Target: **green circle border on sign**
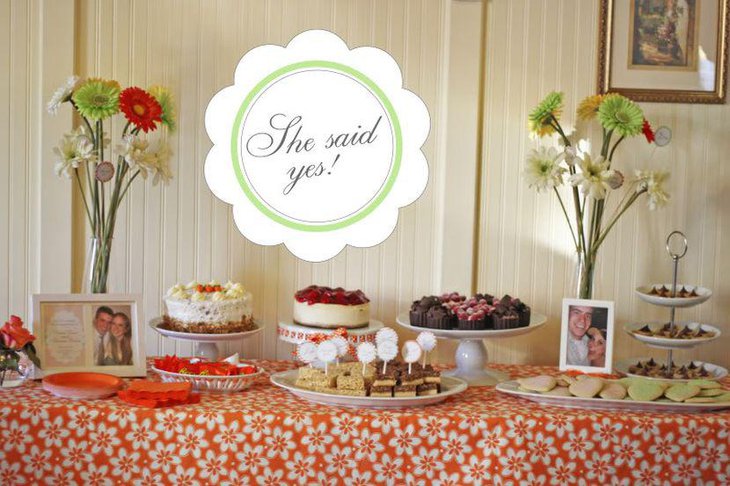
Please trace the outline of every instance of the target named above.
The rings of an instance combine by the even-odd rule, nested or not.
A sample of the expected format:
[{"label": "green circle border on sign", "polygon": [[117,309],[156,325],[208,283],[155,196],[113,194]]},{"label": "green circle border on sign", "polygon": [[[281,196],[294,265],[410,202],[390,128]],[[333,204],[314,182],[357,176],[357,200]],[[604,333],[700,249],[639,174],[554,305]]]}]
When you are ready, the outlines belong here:
[{"label": "green circle border on sign", "polygon": [[[231,154],[234,171],[243,191],[256,208],[269,218],[278,223],[296,230],[312,232],[325,232],[340,229],[356,223],[371,214],[382,202],[387,196],[395,183],[400,169],[402,154],[402,133],[398,117],[392,104],[381,88],[361,72],[341,63],[319,60],[299,62],[285,66],[271,73],[258,83],[247,96],[239,109],[232,129]],[[253,100],[265,87],[278,78],[293,71],[306,68],[325,68],[342,72],[355,78],[367,87],[379,98],[386,110],[392,124],[395,136],[395,155],[392,170],[380,194],[364,208],[349,218],[337,222],[318,225],[295,222],[285,218],[268,208],[256,195],[249,186],[241,170],[239,163],[239,132],[244,115],[250,106]]]}]

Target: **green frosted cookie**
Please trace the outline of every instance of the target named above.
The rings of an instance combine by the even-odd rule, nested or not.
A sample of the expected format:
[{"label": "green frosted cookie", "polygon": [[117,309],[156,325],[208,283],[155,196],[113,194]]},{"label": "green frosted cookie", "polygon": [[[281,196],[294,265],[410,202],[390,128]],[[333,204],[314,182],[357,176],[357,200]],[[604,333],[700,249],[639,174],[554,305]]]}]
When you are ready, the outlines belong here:
[{"label": "green frosted cookie", "polygon": [[687,399],[683,402],[688,403],[713,403],[716,401],[711,397],[702,397],[696,396]]},{"label": "green frosted cookie", "polygon": [[628,389],[628,394],[634,401],[653,401],[660,397],[664,394],[664,387],[660,383],[642,380],[643,381],[638,381],[630,385]]},{"label": "green frosted cookie", "polygon": [[698,396],[703,397],[713,397],[722,395],[727,392],[726,391],[720,388],[714,388],[710,389],[701,389],[700,394],[699,392]]},{"label": "green frosted cookie", "polygon": [[592,398],[599,394],[604,385],[604,381],[602,379],[594,377],[587,376],[573,383],[569,388],[570,393],[581,398]]},{"label": "green frosted cookie", "polygon": [[704,390],[705,389],[715,389],[722,388],[722,386],[719,382],[710,380],[700,379],[696,379],[694,380],[690,380],[686,383],[689,385],[694,385],[699,387]]},{"label": "green frosted cookie", "polygon": [[555,377],[544,375],[531,377],[518,379],[517,381],[521,387],[529,391],[544,392],[551,391],[557,384]]},{"label": "green frosted cookie", "polygon": [[714,402],[719,403],[721,403],[730,402],[730,392],[726,391],[726,392],[721,395],[720,395],[713,397]]},{"label": "green frosted cookie", "polygon": [[633,377],[623,377],[615,381],[622,384],[623,386],[627,388],[633,384],[645,381],[644,379]]},{"label": "green frosted cookie", "polygon": [[700,393],[700,387],[695,385],[685,384],[677,384],[670,387],[665,391],[664,395],[668,398],[676,402],[682,402],[688,399],[692,398],[696,396]]}]

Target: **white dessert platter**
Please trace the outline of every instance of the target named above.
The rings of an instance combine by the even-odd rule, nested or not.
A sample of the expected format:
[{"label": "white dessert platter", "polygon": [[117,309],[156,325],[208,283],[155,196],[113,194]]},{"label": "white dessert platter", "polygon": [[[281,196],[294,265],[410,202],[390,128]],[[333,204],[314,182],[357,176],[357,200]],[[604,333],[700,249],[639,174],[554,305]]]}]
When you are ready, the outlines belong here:
[{"label": "white dessert platter", "polygon": [[[643,378],[651,380],[671,382],[685,382],[689,379],[679,379],[656,377],[652,377],[629,373],[629,367],[640,361],[646,361],[652,358],[648,357],[640,357],[621,360],[614,364],[614,371],[621,375],[632,377]],[[705,369],[710,373],[710,376],[699,378],[708,380],[717,381],[725,378],[728,374],[728,370],[721,366],[697,360],[692,360],[695,366],[699,367],[704,365]],[[688,365],[690,362],[677,364],[680,366],[683,364]],[[661,362],[655,358],[656,362],[661,363]]]},{"label": "white dessert platter", "polygon": [[416,332],[431,331],[437,338],[459,340],[459,344],[455,354],[455,362],[457,367],[453,370],[442,373],[442,376],[449,376],[464,379],[469,385],[486,386],[492,386],[509,379],[508,374],[499,371],[485,368],[488,358],[487,350],[482,339],[503,338],[517,336],[531,332],[545,324],[547,320],[546,316],[532,312],[529,326],[499,330],[481,330],[435,329],[410,325],[409,312],[403,312],[397,316],[396,322],[406,329]]},{"label": "white dessert platter", "polygon": [[662,349],[689,349],[708,342],[717,338],[721,335],[721,331],[716,327],[706,324],[702,324],[695,322],[678,322],[674,324],[682,328],[686,326],[693,330],[700,326],[705,331],[713,332],[715,336],[705,337],[699,337],[688,339],[672,338],[657,336],[649,336],[633,332],[648,325],[650,329],[661,329],[667,322],[656,322],[636,323],[624,325],[624,331],[635,339],[651,347]]},{"label": "white dessert platter", "polygon": [[188,333],[170,330],[158,327],[164,320],[160,317],[152,319],[149,323],[150,327],[165,337],[182,341],[191,341],[195,343],[194,356],[203,357],[211,361],[217,361],[219,357],[219,352],[217,343],[249,338],[258,334],[262,330],[262,326],[258,321],[254,321],[256,328],[250,331],[221,334]]},{"label": "white dessert platter", "polygon": [[702,303],[709,299],[712,295],[712,291],[706,288],[697,286],[679,284],[675,285],[678,292],[682,287],[689,291],[695,290],[698,296],[694,297],[662,297],[650,294],[652,288],[660,288],[663,286],[671,290],[673,285],[671,283],[667,284],[659,284],[640,286],[636,288],[636,292],[640,299],[655,305],[669,307],[691,307]]},{"label": "white dessert platter", "polygon": [[[330,335],[336,332],[338,328],[321,328],[297,324],[289,322],[279,322],[277,332],[280,340],[292,344],[300,344],[307,341],[312,336],[320,334]],[[383,322],[374,319],[370,319],[369,324],[363,327],[350,329],[346,329],[347,333],[346,338],[350,344],[355,345],[364,342],[372,342],[377,331],[383,328]]]},{"label": "white dessert platter", "polygon": [[295,383],[298,375],[298,369],[278,373],[271,375],[271,382],[275,385],[285,389],[297,396],[308,401],[319,404],[356,408],[364,408],[385,409],[411,407],[421,407],[442,402],[449,397],[463,392],[467,387],[467,383],[459,378],[441,376],[441,392],[436,395],[409,397],[379,397],[338,395],[312,391],[296,387]]},{"label": "white dessert platter", "polygon": [[628,399],[619,400],[615,399],[589,398],[558,396],[520,390],[518,381],[507,381],[497,385],[496,389],[501,392],[529,400],[545,406],[554,406],[586,410],[640,411],[645,412],[661,412],[690,413],[705,412],[730,408],[730,402],[706,403],[692,403],[674,402],[666,400],[648,402],[636,401]]},{"label": "white dessert platter", "polygon": [[207,375],[196,375],[177,373],[161,370],[152,365],[152,370],[159,374],[163,382],[184,382],[191,383],[193,389],[200,391],[221,392],[228,393],[240,391],[247,388],[253,384],[257,378],[264,373],[264,369],[256,366],[257,372],[246,375],[219,376]]}]

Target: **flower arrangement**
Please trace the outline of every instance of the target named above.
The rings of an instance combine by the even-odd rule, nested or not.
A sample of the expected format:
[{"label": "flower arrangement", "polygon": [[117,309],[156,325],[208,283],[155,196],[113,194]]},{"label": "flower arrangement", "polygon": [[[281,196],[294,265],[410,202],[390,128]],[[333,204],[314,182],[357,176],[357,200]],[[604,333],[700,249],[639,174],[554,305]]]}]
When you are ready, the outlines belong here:
[{"label": "flower arrangement", "polygon": [[[599,155],[593,157],[585,139],[575,144],[561,126],[560,119],[563,108],[563,93],[552,91],[529,115],[529,128],[538,138],[557,134],[562,147],[560,151],[553,147],[531,150],[524,175],[529,185],[539,191],[553,191],[557,197],[571,234],[580,265],[578,279],[578,298],[592,298],[593,276],[598,250],[623,214],[642,196],[646,196],[649,208],[653,210],[667,203],[669,196],[663,187],[669,176],[668,172],[636,170],[633,177],[627,177],[612,164],[617,147],[626,139],[643,134],[649,144],[654,142],[654,132],[639,106],[624,96],[617,94],[595,95],[585,98],[576,109],[579,123],[597,120],[602,128],[602,143]],[[563,185],[568,185],[573,206],[571,218],[560,190]],[[612,209],[608,209],[608,202],[612,195],[623,187],[624,192]]]},{"label": "flower arrangement", "polygon": [[35,336],[31,334],[29,330],[23,327],[23,322],[20,317],[13,315],[9,319],[0,329],[0,387],[5,381],[6,375],[8,371],[20,372],[20,364],[21,358],[20,353],[24,353],[36,366],[40,368],[40,362],[37,357],[35,348],[33,344]]},{"label": "flower arrangement", "polygon": [[[166,88],[156,85],[146,90],[136,87],[129,87],[123,90],[117,81],[93,78],[81,82],[77,76],[71,76],[53,95],[47,105],[48,112],[55,115],[62,104],[68,102],[79,115],[82,122],[81,126],[66,134],[54,149],[56,156],[55,171],[58,176],[62,175],[75,180],[79,189],[91,231],[93,244],[89,272],[89,291],[96,293],[106,292],[110,253],[118,210],[133,181],[140,176],[144,179],[151,175],[153,184],[168,181],[172,175],[169,165],[171,151],[163,136],[153,141],[146,136],[161,127],[173,132],[175,128],[175,110],[172,96]],[[105,129],[111,127],[111,118],[121,112],[125,120],[120,142],[116,147],[116,164],[112,164],[113,157]]]}]

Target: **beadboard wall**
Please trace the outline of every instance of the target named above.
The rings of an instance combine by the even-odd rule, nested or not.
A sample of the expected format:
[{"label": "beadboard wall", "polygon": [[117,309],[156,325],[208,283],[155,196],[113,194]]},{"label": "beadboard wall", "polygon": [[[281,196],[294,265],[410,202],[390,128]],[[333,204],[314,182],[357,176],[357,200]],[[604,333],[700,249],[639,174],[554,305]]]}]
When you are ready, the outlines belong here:
[{"label": "beadboard wall", "polygon": [[38,292],[68,292],[70,283],[71,261],[69,257],[71,245],[71,193],[64,182],[59,182],[53,171],[53,155],[50,149],[71,124],[71,114],[67,112],[53,118],[45,113],[46,92],[50,95],[63,78],[57,74],[73,72],[73,52],[68,46],[73,46],[73,0],[46,2],[35,0],[5,0],[0,3],[0,132],[0,316],[4,321],[11,312],[26,318],[30,293]]},{"label": "beadboard wall", "polygon": [[[534,310],[550,315],[545,328],[523,337],[488,344],[493,360],[555,364],[558,358],[561,298],[574,295],[572,284],[574,268],[570,239],[557,199],[551,194],[537,194],[521,179],[525,156],[537,143],[527,138],[527,114],[544,95],[553,90],[565,91],[565,119],[568,125],[575,123],[574,108],[582,98],[595,92],[598,3],[579,0],[553,0],[545,3],[526,0],[488,0],[484,143],[478,279],[480,289],[515,294],[530,302]],[[671,281],[671,262],[664,249],[665,238],[675,228],[686,233],[690,247],[680,266],[679,281],[709,287],[714,293],[710,301],[696,308],[676,311],[679,319],[698,320],[718,326],[725,333],[711,344],[678,354],[680,358],[702,359],[726,366],[730,365],[730,279],[730,255],[728,251],[730,224],[730,178],[726,155],[730,152],[730,106],[644,103],[641,107],[655,126],[667,125],[674,131],[671,145],[653,150],[640,138],[622,144],[613,160],[615,166],[631,176],[634,167],[666,168],[672,172],[669,187],[672,197],[666,209],[651,213],[642,200],[623,217],[600,252],[595,298],[615,301],[616,317],[615,358],[652,355],[665,358],[665,353],[640,345],[621,330],[625,323],[649,319],[668,319],[668,311],[639,301],[634,292],[636,285]]]},{"label": "beadboard wall", "polygon": [[[396,231],[382,245],[369,249],[348,248],[330,261],[315,265],[295,258],[283,247],[261,247],[244,240],[233,223],[230,207],[216,199],[209,190],[203,176],[204,159],[211,145],[203,125],[205,109],[214,92],[230,84],[236,63],[245,52],[264,43],[284,45],[301,31],[317,28],[328,29],[343,38],[351,48],[370,44],[387,50],[402,67],[405,87],[419,94],[428,106],[433,129],[423,148],[430,165],[431,181],[440,181],[445,168],[443,152],[448,49],[449,2],[416,0],[393,2],[385,0],[316,1],[272,0],[251,2],[229,1],[109,1],[79,0],[77,4],[76,72],[118,79],[122,85],[168,84],[178,99],[179,129],[172,137],[174,179],[164,188],[136,184],[120,213],[114,245],[110,287],[117,291],[143,293],[146,316],[159,315],[163,292],[174,283],[209,279],[241,281],[254,294],[256,318],[266,327],[262,337],[228,347],[246,356],[289,357],[293,347],[276,341],[276,322],[290,319],[293,292],[312,283],[363,289],[373,302],[373,317],[392,323],[398,311],[408,306],[411,299],[440,287],[440,251],[443,211],[443,186],[431,182],[420,200],[401,211]],[[148,353],[189,353],[189,346],[159,337],[148,329],[146,337]],[[77,234],[74,247],[84,246]]]}]

